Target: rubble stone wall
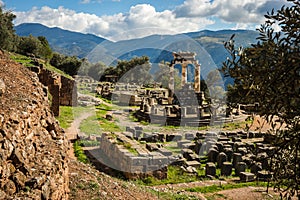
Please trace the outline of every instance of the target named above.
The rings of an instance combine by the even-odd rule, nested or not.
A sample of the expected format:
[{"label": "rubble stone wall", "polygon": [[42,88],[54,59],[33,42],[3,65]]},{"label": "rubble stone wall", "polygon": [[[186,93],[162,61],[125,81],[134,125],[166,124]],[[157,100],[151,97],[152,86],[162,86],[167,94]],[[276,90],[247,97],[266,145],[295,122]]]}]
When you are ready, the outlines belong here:
[{"label": "rubble stone wall", "polygon": [[40,81],[43,85],[47,86],[50,94],[51,94],[51,109],[53,112],[55,116],[59,116],[59,107],[60,105],[67,106],[77,106],[77,89],[76,84],[74,79],[70,79],[60,75],[45,68],[41,67],[38,74]]},{"label": "rubble stone wall", "polygon": [[[60,127],[49,108],[47,92],[46,88],[40,83],[37,75],[24,67],[10,60],[2,55],[0,58],[0,65],[2,68],[0,71],[0,78],[4,82],[6,89],[0,97],[0,199],[50,199],[54,200],[63,199],[68,199],[69,186],[68,167],[68,161],[66,155],[68,148],[68,142],[63,131]],[[52,78],[51,80],[56,87],[58,79]]]},{"label": "rubble stone wall", "polygon": [[61,81],[60,98],[60,105],[67,106],[77,106],[77,87],[74,79],[70,79],[63,76],[61,76]]}]

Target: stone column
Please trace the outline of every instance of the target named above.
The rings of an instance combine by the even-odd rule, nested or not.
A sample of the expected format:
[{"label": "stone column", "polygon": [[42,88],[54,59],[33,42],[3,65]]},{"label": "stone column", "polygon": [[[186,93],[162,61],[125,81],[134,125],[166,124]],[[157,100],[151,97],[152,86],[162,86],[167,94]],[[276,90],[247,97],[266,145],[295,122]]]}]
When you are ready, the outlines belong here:
[{"label": "stone column", "polygon": [[181,115],[184,119],[187,115],[187,108],[185,107],[181,107]]},{"label": "stone column", "polygon": [[181,82],[182,88],[187,82],[187,65],[186,64],[183,64],[181,65],[182,69],[182,73]]},{"label": "stone column", "polygon": [[170,95],[173,95],[174,89],[175,88],[174,83],[174,65],[173,65],[171,66],[170,67],[170,75],[169,84],[169,88],[171,92],[169,93],[172,93],[168,95],[171,97],[173,97]]},{"label": "stone column", "polygon": [[170,116],[171,114],[171,108],[169,107],[165,107],[166,112],[166,116]]},{"label": "stone column", "polygon": [[195,69],[195,74],[194,83],[194,87],[195,93],[200,93],[200,63],[199,65],[197,61],[196,60]]}]

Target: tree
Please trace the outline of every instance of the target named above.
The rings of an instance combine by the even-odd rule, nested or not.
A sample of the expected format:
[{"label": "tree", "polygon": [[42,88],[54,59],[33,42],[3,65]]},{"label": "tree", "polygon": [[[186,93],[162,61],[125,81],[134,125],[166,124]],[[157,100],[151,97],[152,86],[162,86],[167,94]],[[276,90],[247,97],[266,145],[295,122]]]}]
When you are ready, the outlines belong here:
[{"label": "tree", "polygon": [[45,60],[50,60],[52,56],[52,51],[49,44],[47,40],[44,36],[35,37],[31,35],[27,36],[18,37],[17,50],[17,52],[23,55],[26,55],[31,54],[37,57],[47,59]]},{"label": "tree", "polygon": [[81,65],[81,64],[86,60],[82,59],[81,60],[74,56],[66,56],[58,53],[54,53],[50,61],[50,64],[55,67],[59,69],[72,76],[76,75]]},{"label": "tree", "polygon": [[38,40],[39,40],[41,44],[40,46],[39,53],[40,57],[47,59],[45,60],[50,60],[52,57],[52,50],[47,39],[43,36],[38,36]]},{"label": "tree", "polygon": [[[280,189],[285,197],[297,195],[300,200],[300,112],[300,29],[300,2],[295,0],[287,0],[292,3],[289,7],[284,6],[275,12],[273,10],[265,15],[266,19],[265,23],[258,29],[260,35],[257,39],[257,43],[246,49],[234,47],[234,35],[229,42],[225,42],[225,47],[231,55],[223,64],[223,71],[226,76],[230,76],[234,78],[234,84],[231,90],[229,99],[239,99],[244,102],[258,102],[260,106],[259,110],[259,114],[265,117],[272,123],[273,129],[273,133],[277,136],[274,142],[277,151],[271,156],[271,161],[270,166],[274,173],[275,188]],[[286,127],[284,130],[275,129],[274,118],[276,117],[278,123]],[[273,27],[277,25],[281,28],[281,32],[275,32]]]},{"label": "tree", "polygon": [[[155,73],[154,76],[154,80],[162,85],[162,87],[167,88],[169,87],[170,75],[170,64],[171,63],[162,61],[158,64],[159,68]],[[181,74],[179,73],[179,69],[175,68],[174,69],[174,88],[175,90],[179,90],[182,89],[181,82]]]},{"label": "tree", "polygon": [[93,78],[94,79],[99,81],[100,79],[100,78],[104,72],[107,68],[107,67],[104,63],[100,62],[93,64],[89,67],[87,75]]},{"label": "tree", "polygon": [[3,11],[0,5],[0,49],[4,49],[10,51],[14,51],[15,49],[15,43],[16,37],[14,28],[13,21],[16,17],[15,15],[8,11],[9,12],[3,12]]},{"label": "tree", "polygon": [[223,80],[221,76],[220,71],[216,69],[217,70],[211,70],[208,74],[206,78],[206,82],[205,82],[207,86],[208,93],[207,94],[211,100],[218,100],[216,101],[224,100],[225,95],[226,96],[224,88],[221,86],[225,85],[223,84]]},{"label": "tree", "polygon": [[31,35],[27,36],[19,37],[19,41],[18,45],[17,52],[23,55],[30,54],[32,54],[38,57],[39,57],[39,53],[41,46],[41,42],[35,37]]},{"label": "tree", "polygon": [[147,84],[151,82],[153,82],[152,76],[150,75],[149,71],[151,68],[150,61],[149,63],[149,59],[146,55],[141,57],[135,57],[128,61],[126,60],[122,60],[118,61],[117,65],[114,69],[114,67],[110,67],[105,70],[101,79],[103,79],[107,75],[114,75],[118,76],[117,80],[123,82],[127,83],[131,83],[129,82],[140,84]]}]

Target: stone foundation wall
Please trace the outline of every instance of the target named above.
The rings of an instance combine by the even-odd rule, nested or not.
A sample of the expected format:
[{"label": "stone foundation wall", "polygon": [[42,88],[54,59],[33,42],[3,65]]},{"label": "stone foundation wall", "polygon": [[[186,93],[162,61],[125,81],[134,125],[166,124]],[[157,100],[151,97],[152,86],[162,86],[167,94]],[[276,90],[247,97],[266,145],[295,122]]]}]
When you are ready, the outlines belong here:
[{"label": "stone foundation wall", "polygon": [[67,106],[77,106],[77,87],[75,81],[75,80],[67,78],[63,76],[61,76],[61,81],[60,98],[60,105]]},{"label": "stone foundation wall", "polygon": [[48,87],[48,90],[50,94],[49,100],[51,101],[51,109],[55,116],[58,116],[59,114],[59,110],[60,100],[59,95],[60,97],[61,80],[61,76],[46,69],[41,67],[39,72],[38,75],[40,82],[44,85]]},{"label": "stone foundation wall", "polygon": [[142,178],[148,176],[153,176],[157,178],[162,179],[167,177],[167,165],[171,163],[171,158],[155,152],[150,152],[143,150],[137,149],[137,155],[131,152],[122,145],[118,144],[116,138],[111,134],[107,134],[103,133],[101,139],[100,149],[105,155],[109,160],[105,161],[108,166],[120,171],[124,172],[125,178],[131,179]]},{"label": "stone foundation wall", "polygon": [[41,65],[38,75],[39,79],[42,84],[48,87],[48,90],[51,96],[50,98],[51,102],[51,109],[53,112],[55,116],[59,116],[59,107],[60,105],[67,106],[77,106],[77,89],[76,84],[74,79],[70,79],[60,75],[45,68],[44,69]]}]

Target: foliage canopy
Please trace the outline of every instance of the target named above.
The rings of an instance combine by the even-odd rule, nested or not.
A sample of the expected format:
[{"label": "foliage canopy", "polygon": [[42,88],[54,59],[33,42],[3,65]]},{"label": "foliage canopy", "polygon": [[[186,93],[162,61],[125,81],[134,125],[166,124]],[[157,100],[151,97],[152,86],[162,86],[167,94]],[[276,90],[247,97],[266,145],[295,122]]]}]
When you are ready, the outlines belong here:
[{"label": "foliage canopy", "polygon": [[14,14],[8,11],[3,11],[3,10],[0,5],[0,49],[4,49],[6,50],[13,51],[15,48],[15,43],[16,37],[14,29],[13,21],[16,17]]},{"label": "foliage canopy", "polygon": [[[280,10],[276,11],[273,10],[265,15],[266,21],[258,30],[260,36],[257,38],[258,42],[250,47],[245,49],[241,48],[236,48],[234,44],[234,35],[229,41],[225,43],[225,47],[231,55],[223,64],[223,71],[226,76],[230,76],[234,78],[234,85],[229,88],[229,95],[228,99],[234,104],[239,102],[248,103],[258,102],[260,106],[259,114],[266,117],[273,125],[273,133],[277,134],[277,138],[273,143],[278,147],[276,152],[273,156],[271,166],[274,173],[275,187],[280,188],[285,188],[285,195],[287,196],[296,194],[300,199],[300,193],[299,189],[300,181],[300,117],[300,24],[300,2],[289,0],[291,6],[287,7],[283,6]],[[275,117],[279,123],[285,127],[284,131],[276,129],[274,121]],[[277,26],[282,30],[277,33],[273,28]]]}]

